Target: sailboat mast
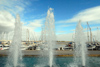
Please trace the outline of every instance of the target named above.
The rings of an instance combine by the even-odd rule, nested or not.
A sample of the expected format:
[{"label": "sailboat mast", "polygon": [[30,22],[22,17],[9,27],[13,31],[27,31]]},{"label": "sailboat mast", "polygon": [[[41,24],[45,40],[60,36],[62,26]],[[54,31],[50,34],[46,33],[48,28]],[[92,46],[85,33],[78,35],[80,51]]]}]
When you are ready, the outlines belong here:
[{"label": "sailboat mast", "polygon": [[27,32],[26,39],[28,43],[29,46],[29,30],[27,28],[26,34]]},{"label": "sailboat mast", "polygon": [[98,39],[99,32],[99,28],[97,26],[97,34],[96,38],[97,36],[96,40],[98,43],[99,37]]},{"label": "sailboat mast", "polygon": [[92,34],[91,29],[87,21],[88,28],[89,26],[90,34],[90,41],[92,44]]},{"label": "sailboat mast", "polygon": [[89,42],[89,34],[88,29],[89,31],[88,26],[88,21],[87,24],[87,32],[88,44]]},{"label": "sailboat mast", "polygon": [[92,42],[92,32],[90,27],[90,34],[91,44]]}]

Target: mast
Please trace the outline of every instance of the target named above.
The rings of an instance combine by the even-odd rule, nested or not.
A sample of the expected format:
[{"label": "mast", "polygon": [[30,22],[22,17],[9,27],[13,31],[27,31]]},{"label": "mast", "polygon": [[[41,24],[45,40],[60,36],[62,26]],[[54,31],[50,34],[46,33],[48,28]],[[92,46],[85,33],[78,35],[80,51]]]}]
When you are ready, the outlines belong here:
[{"label": "mast", "polygon": [[91,27],[90,29],[90,38],[92,44],[92,36]]},{"label": "mast", "polygon": [[89,37],[88,26],[87,28],[87,32],[88,44],[89,42]]},{"label": "mast", "polygon": [[42,28],[41,33],[41,41],[43,44],[43,28],[41,27]]},{"label": "mast", "polygon": [[[91,29],[87,21],[87,24],[89,28],[90,32],[90,41],[92,44],[92,34]],[[89,35],[88,31],[87,32],[88,40],[89,42]],[[87,27],[87,30],[89,29]]]},{"label": "mast", "polygon": [[98,43],[99,37],[98,38],[99,35],[99,28],[97,26],[97,34],[96,38],[97,36],[96,40]]},{"label": "mast", "polygon": [[26,39],[28,46],[29,44],[29,30],[27,28],[26,34],[27,32]]},{"label": "mast", "polygon": [[37,40],[37,38],[35,32],[34,33],[34,38],[36,42]]},{"label": "mast", "polygon": [[[88,30],[89,30],[87,25],[87,32],[88,44],[89,42],[89,34]],[[88,26],[88,21],[87,24]]]}]

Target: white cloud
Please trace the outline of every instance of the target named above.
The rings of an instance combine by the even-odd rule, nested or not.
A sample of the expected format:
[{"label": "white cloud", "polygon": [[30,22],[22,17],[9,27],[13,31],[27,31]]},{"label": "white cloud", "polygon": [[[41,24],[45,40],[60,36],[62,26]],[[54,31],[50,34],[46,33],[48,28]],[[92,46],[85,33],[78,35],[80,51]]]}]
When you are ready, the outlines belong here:
[{"label": "white cloud", "polygon": [[76,26],[73,24],[65,24],[63,25],[64,24],[57,26],[59,27],[65,27]]},{"label": "white cloud", "polygon": [[16,10],[17,8],[17,14],[19,12],[24,11],[24,8],[19,6],[15,6]]},{"label": "white cloud", "polygon": [[24,1],[25,0],[0,0],[0,33],[3,32],[9,32],[13,30],[14,29],[15,17],[12,15],[16,15],[16,13],[20,13],[24,11],[26,5]]},{"label": "white cloud", "polygon": [[[20,0],[0,0],[0,10],[2,10],[9,11],[9,12],[14,14],[23,12],[25,8],[28,4],[27,5],[28,1]],[[26,4],[26,2],[27,2],[27,3]]]},{"label": "white cloud", "polygon": [[43,22],[44,22],[45,18],[41,18],[43,19],[36,19],[32,21],[31,20],[28,26],[33,27],[37,28],[35,27],[41,27]]},{"label": "white cloud", "polygon": [[14,26],[15,19],[14,18],[9,12],[5,11],[0,11],[0,32],[8,32],[12,30],[13,30]]},{"label": "white cloud", "polygon": [[[8,33],[14,30],[14,27],[15,25],[14,24],[15,23],[15,17],[12,16],[10,13],[10,12],[7,12],[7,11],[0,11],[0,33],[5,32]],[[22,38],[23,38],[23,40],[26,40],[26,31],[28,29],[30,33],[30,36],[32,36],[31,39],[34,38],[35,40],[39,40],[40,37],[40,33],[36,32],[34,30],[39,27],[41,27],[42,23],[44,22],[45,18],[42,18],[42,19],[36,19],[30,22],[30,21],[28,25],[25,26],[24,23],[22,28],[24,29],[22,30]],[[10,39],[12,38],[12,35],[13,33],[11,33],[11,35],[10,35]],[[34,34],[33,33],[34,33]],[[35,33],[36,33],[36,34]],[[35,35],[34,35],[35,34]]]},{"label": "white cloud", "polygon": [[[16,13],[23,14],[26,6],[31,4],[27,1],[23,0],[0,0],[0,33],[4,32],[8,33],[11,32],[10,36],[9,34],[10,38],[11,39],[13,35],[13,32],[12,32],[14,29],[15,17],[12,15],[16,15]],[[28,25],[25,25],[25,22],[23,22],[23,27],[21,28],[23,28],[22,32],[22,36],[23,40],[26,40],[26,33],[27,35],[26,30],[28,29],[30,33],[30,36],[35,38],[36,41],[40,36],[40,33],[38,32],[34,32],[35,29],[39,27],[41,27],[41,26],[45,19],[43,18],[41,19],[35,19],[32,21],[30,21]]]},{"label": "white cloud", "polygon": [[[14,24],[15,22],[15,17],[12,16],[9,12],[5,11],[0,11],[0,33],[4,32],[8,33],[13,31],[15,26]],[[33,37],[34,37],[33,33],[34,33],[34,29],[38,28],[36,27],[41,27],[41,24],[44,19],[38,19],[34,20],[34,21],[29,23],[29,25],[25,26],[23,23],[23,27],[21,28],[23,28],[22,32],[22,36],[25,41],[26,38],[26,30],[28,29],[30,31],[30,35]],[[9,34],[11,40],[12,37],[12,33],[13,34],[12,32],[10,36]],[[35,32],[37,35],[38,33]],[[35,38],[37,39],[36,35]],[[31,24],[32,24],[32,25],[31,26]],[[31,39],[32,39],[32,38],[31,37]]]},{"label": "white cloud", "polygon": [[57,31],[57,33],[65,33],[67,31]]},{"label": "white cloud", "polygon": [[80,12],[74,16],[73,17],[73,18],[66,20],[59,21],[59,22],[64,23],[77,22],[80,20],[83,22],[88,22],[86,21],[94,23],[100,23],[100,6],[96,6],[96,7],[89,8],[84,10]]}]

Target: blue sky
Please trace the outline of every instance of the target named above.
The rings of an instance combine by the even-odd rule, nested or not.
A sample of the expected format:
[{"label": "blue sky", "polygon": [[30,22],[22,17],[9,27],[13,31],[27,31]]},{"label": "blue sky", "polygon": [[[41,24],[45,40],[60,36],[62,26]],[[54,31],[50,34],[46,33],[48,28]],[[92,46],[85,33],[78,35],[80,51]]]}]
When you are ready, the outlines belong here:
[{"label": "blue sky", "polygon": [[[28,28],[36,32],[41,32],[41,27],[45,21],[47,13],[47,11],[50,7],[54,9],[53,11],[54,13],[55,23],[56,33],[57,35],[62,34],[74,33],[74,30],[76,27],[77,22],[80,20],[83,22],[81,22],[84,29],[85,28],[87,27],[86,22],[88,21],[90,25],[90,26],[92,29],[92,31],[95,31],[98,26],[100,28],[100,0],[0,0],[0,10],[2,14],[3,15],[4,15],[2,11],[4,11],[9,12],[6,14],[10,14],[8,15],[9,18],[9,15],[11,15],[11,19],[13,19],[14,19],[17,13],[20,14],[21,20],[23,22],[23,26],[25,26],[25,28]],[[12,20],[13,21],[15,20]],[[6,21],[5,22],[6,24]]]},{"label": "blue sky", "polygon": [[[31,0],[27,2],[29,2],[29,4],[25,10],[26,13],[24,13],[24,18],[28,19],[27,20],[23,19],[23,21],[27,21],[27,24],[30,20],[31,21],[35,19],[39,19],[47,17],[46,16],[47,11],[49,7],[53,8],[54,10],[55,22],[57,32],[58,31],[68,31],[65,33],[69,33],[72,32],[71,29],[75,29],[76,23],[59,23],[59,21],[66,20],[71,18],[76,15],[80,12],[86,9],[92,8],[100,5],[100,0],[95,0],[97,1],[91,0],[37,0],[33,1],[35,0]],[[86,26],[84,25],[83,25],[84,27]],[[93,26],[95,25],[90,25]],[[35,31],[37,31],[36,29]],[[66,26],[63,26],[64,25]],[[73,26],[70,26],[71,25]]]}]

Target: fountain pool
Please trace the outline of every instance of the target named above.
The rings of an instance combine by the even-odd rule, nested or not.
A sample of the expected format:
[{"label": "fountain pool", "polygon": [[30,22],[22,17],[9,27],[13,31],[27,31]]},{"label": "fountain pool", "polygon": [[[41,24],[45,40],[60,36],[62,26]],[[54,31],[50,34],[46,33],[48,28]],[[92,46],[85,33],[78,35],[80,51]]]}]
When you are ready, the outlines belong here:
[{"label": "fountain pool", "polygon": [[[45,61],[44,61],[42,61],[43,58],[43,57],[24,57],[23,60],[24,65],[25,63],[25,67],[36,67],[36,64],[41,64],[39,63],[43,62],[47,62],[49,61],[46,61],[47,59],[49,59],[45,57],[46,59]],[[55,62],[57,66],[58,67],[71,67],[69,66],[68,65],[73,62],[74,58],[72,57],[57,57],[55,61]],[[89,57],[87,58],[88,62],[87,64],[86,62],[87,66],[88,67],[99,67],[100,65],[100,57]],[[6,63],[7,57],[0,57],[0,67],[4,67]],[[41,62],[39,62],[37,60],[40,58],[41,60],[40,59]],[[41,66],[42,67],[43,63]],[[39,67],[39,66],[38,65],[38,67]]]}]

